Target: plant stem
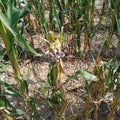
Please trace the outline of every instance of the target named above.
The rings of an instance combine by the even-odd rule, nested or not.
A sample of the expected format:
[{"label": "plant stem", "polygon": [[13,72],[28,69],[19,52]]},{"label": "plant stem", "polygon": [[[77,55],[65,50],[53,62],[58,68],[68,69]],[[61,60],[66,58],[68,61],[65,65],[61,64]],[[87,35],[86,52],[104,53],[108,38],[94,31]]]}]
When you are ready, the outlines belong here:
[{"label": "plant stem", "polygon": [[23,81],[23,80],[20,74],[19,67],[15,51],[14,46],[14,38],[12,34],[7,30],[6,29],[2,23],[0,21],[0,31],[2,35],[3,40],[6,48],[7,54],[11,63],[11,65],[13,69],[16,81],[17,81],[18,87],[20,91],[22,98],[22,100],[24,108],[25,115],[27,119],[29,119],[28,114],[29,116],[28,111],[28,107],[26,102],[26,98],[27,96],[25,92],[24,91],[23,89],[22,91],[21,84]]}]

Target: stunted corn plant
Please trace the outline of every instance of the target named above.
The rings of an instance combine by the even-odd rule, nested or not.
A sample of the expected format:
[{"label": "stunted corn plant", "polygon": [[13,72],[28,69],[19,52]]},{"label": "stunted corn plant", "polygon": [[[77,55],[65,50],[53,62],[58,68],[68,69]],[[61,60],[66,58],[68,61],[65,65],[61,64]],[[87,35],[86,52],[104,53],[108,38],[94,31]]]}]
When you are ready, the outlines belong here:
[{"label": "stunted corn plant", "polygon": [[[62,35],[63,37],[62,32],[60,33],[58,38],[56,40],[54,34],[55,33],[51,32],[49,34],[49,38],[50,44],[49,51],[48,51],[45,53],[51,55],[51,56],[53,60],[53,61],[50,65],[50,72],[48,74],[48,80],[47,82],[49,86],[46,87],[51,87],[51,89],[47,89],[47,92],[50,92],[51,90],[51,94],[49,98],[48,96],[50,95],[47,96],[48,101],[53,105],[54,111],[54,115],[55,115],[54,119],[57,120],[62,120],[63,115],[64,116],[68,103],[69,103],[67,99],[65,90],[62,84],[63,84],[61,78],[61,74],[63,71],[62,59],[60,58],[64,57],[64,52],[61,51],[62,44],[63,40]],[[46,88],[43,88],[42,91],[46,91],[45,90]],[[44,92],[42,93],[46,94]]]}]

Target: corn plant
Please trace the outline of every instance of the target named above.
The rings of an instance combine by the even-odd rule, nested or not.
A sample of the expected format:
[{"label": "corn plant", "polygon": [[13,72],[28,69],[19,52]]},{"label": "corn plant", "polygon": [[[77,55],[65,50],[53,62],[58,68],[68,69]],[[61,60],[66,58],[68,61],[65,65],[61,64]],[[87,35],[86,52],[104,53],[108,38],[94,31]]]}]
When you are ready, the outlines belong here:
[{"label": "corn plant", "polygon": [[[107,37],[108,39],[105,43],[106,50],[105,48],[106,54],[108,54],[110,50],[110,46],[112,39],[113,34],[117,35],[118,37],[118,33],[119,29],[118,31],[119,26],[118,28],[119,13],[119,8],[120,10],[119,6],[120,2],[118,0],[114,1],[112,0],[110,1],[103,1],[103,7],[101,13],[100,21],[99,22],[101,25],[102,19],[102,16],[105,16],[104,15],[104,13],[107,15],[106,18],[110,17],[108,18],[110,18],[109,23],[110,21],[110,27],[109,25],[110,29],[109,31],[108,29],[108,36]],[[119,37],[118,38],[119,40]]]},{"label": "corn plant", "polygon": [[[50,71],[48,75],[48,79],[47,83],[51,88],[52,89],[47,89],[47,92],[50,92],[51,90],[51,96],[46,98],[49,100],[50,104],[52,104],[54,109],[54,115],[55,115],[54,119],[57,120],[62,120],[62,118],[66,110],[68,103],[66,96],[66,93],[63,86],[62,87],[61,74],[63,70],[62,61],[62,59],[60,58],[64,57],[64,53],[61,51],[62,41],[63,43],[62,35],[62,31],[61,33],[57,39],[55,39],[54,34],[55,33],[50,32],[49,35],[50,46],[49,51],[46,52],[46,54],[50,54],[53,60],[53,61],[50,65]],[[43,88],[42,91],[45,91],[46,88]],[[46,94],[44,92],[42,93]]]},{"label": "corn plant", "polygon": [[114,92],[113,93],[112,105],[111,106],[110,112],[107,119],[109,120],[110,118],[110,120],[114,118],[115,114],[115,111],[117,111],[119,103],[120,97],[118,91],[119,93],[119,71],[120,73],[119,68],[120,68],[118,64],[117,63],[116,58],[112,59],[109,63],[105,64],[105,69],[107,72],[105,74],[106,90],[107,92],[110,91]]},{"label": "corn plant", "polygon": [[[112,15],[111,18],[111,24],[109,33],[108,37],[109,41],[111,41],[113,33],[117,32],[118,30],[116,19],[116,16],[118,20],[119,18],[119,12],[120,6],[119,8],[120,1],[116,0],[116,1],[111,0],[111,9],[113,9]],[[109,46],[109,42],[106,43],[106,49],[107,47],[109,51],[110,44]]]},{"label": "corn plant", "polygon": [[51,30],[55,28],[54,17],[55,10],[54,5],[54,4],[53,0],[49,0],[50,10],[49,18],[51,26]]},{"label": "corn plant", "polygon": [[6,48],[7,54],[11,63],[11,64],[13,68],[14,73],[18,88],[20,92],[20,93],[24,108],[24,113],[27,119],[29,119],[29,114],[30,110],[28,105],[28,101],[27,100],[29,99],[28,94],[28,85],[26,81],[22,79],[21,75],[19,70],[18,59],[16,55],[15,48],[15,43],[18,42],[22,44],[31,52],[35,55],[39,55],[37,56],[41,55],[39,54],[35,51],[33,49],[24,39],[19,33],[18,28],[17,30],[17,25],[20,18],[22,14],[21,14],[19,9],[17,9],[15,5],[15,1],[11,0],[10,1],[6,0],[1,0],[0,3],[1,7],[0,12],[0,33],[1,35]]},{"label": "corn plant", "polygon": [[[117,49],[117,53],[116,53],[118,56],[120,49],[120,17],[119,12],[120,14],[119,9],[120,9],[119,5],[118,5],[117,12],[115,16],[115,22],[113,30],[114,28],[114,33],[116,30],[116,35],[118,38]],[[120,4],[120,2],[118,3],[115,4],[119,4]]]},{"label": "corn plant", "polygon": [[39,9],[39,15],[43,26],[46,33],[48,33],[49,29],[49,28],[46,18],[45,19],[44,9],[42,5],[42,3],[39,3],[38,9],[39,7],[38,11]]},{"label": "corn plant", "polygon": [[119,65],[117,65],[117,63],[116,58],[115,58],[108,62],[104,64],[101,64],[101,61],[99,57],[96,60],[95,66],[94,69],[94,73],[97,77],[98,79],[97,81],[93,81],[89,83],[85,84],[87,85],[86,88],[87,88],[86,105],[85,117],[84,119],[88,120],[92,111],[94,111],[94,119],[98,120],[98,115],[100,107],[100,100],[107,94],[112,92],[113,94],[113,98],[111,106],[108,110],[107,112],[106,118],[107,120],[111,120],[113,119],[115,115],[115,111],[117,111],[119,103],[120,96],[119,95]]}]

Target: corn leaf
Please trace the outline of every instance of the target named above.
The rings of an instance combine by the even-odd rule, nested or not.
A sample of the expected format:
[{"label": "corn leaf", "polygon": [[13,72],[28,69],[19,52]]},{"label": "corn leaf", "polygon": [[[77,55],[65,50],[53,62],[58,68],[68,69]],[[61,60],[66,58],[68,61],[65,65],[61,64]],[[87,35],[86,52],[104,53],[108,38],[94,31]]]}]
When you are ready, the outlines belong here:
[{"label": "corn leaf", "polygon": [[75,79],[75,76],[76,78],[79,74],[84,80],[91,81],[89,82],[93,81],[97,81],[97,77],[94,75],[90,73],[83,70],[79,70],[77,71],[72,75],[68,78],[66,80],[65,84],[69,81],[73,79]]},{"label": "corn leaf", "polygon": [[[4,25],[12,34],[16,39],[17,41],[23,44],[26,48],[27,49],[36,56],[42,56],[42,54],[36,52],[25,40],[17,31],[15,27],[16,26],[14,26],[10,23],[12,23],[1,11],[0,14],[0,20]],[[1,32],[2,32],[2,31],[1,30]]]},{"label": "corn leaf", "polygon": [[6,108],[5,103],[4,101],[0,100],[0,110],[2,110]]},{"label": "corn leaf", "polygon": [[21,98],[21,96],[18,90],[11,86],[7,83],[3,81],[0,83],[2,83],[2,87],[3,89],[8,91],[12,93],[10,94],[8,93],[0,94],[0,96],[6,96],[10,95],[11,96],[15,96]]}]

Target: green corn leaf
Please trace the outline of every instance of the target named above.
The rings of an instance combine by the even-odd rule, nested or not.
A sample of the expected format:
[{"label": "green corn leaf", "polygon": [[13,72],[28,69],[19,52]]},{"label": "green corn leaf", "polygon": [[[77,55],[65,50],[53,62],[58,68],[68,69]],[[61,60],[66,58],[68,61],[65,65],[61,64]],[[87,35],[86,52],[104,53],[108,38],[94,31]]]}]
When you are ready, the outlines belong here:
[{"label": "green corn leaf", "polygon": [[51,70],[54,83],[57,79],[58,73],[57,67],[57,64],[55,63],[53,63],[52,66],[52,70]]},{"label": "green corn leaf", "polygon": [[78,15],[77,16],[77,20],[78,20],[86,14],[82,11],[79,11]]},{"label": "green corn leaf", "polygon": [[22,110],[18,109],[16,109],[17,114],[19,115],[23,115],[24,113]]},{"label": "green corn leaf", "polygon": [[75,73],[81,75],[81,77],[82,77],[86,80],[93,81],[97,81],[97,77],[94,75],[87,72],[83,70],[80,70]]},{"label": "green corn leaf", "polygon": [[74,10],[71,8],[67,8],[63,10],[63,14],[66,14]]},{"label": "green corn leaf", "polygon": [[0,94],[0,97],[5,97],[10,96],[19,97],[15,94],[5,93],[4,94]]},{"label": "green corn leaf", "polygon": [[61,25],[59,20],[57,15],[56,17],[56,12],[55,10],[55,15],[53,19],[55,21],[56,25],[57,29],[58,27],[59,33],[61,30]]},{"label": "green corn leaf", "polygon": [[57,28],[58,28],[59,32],[61,31],[61,27],[60,20],[57,13],[54,3],[52,3],[51,6],[52,7],[51,10],[51,17],[54,17],[50,19],[54,21]]},{"label": "green corn leaf", "polygon": [[57,82],[58,72],[56,63],[53,62],[51,65],[51,70],[49,74],[48,75],[48,82],[50,86],[55,86],[56,82]]},{"label": "green corn leaf", "polygon": [[51,89],[48,87],[45,87],[41,88],[40,92],[46,97],[47,97],[48,93]]},{"label": "green corn leaf", "polygon": [[54,105],[61,104],[59,103],[63,101],[63,100],[62,96],[60,92],[61,91],[59,91],[55,92],[55,93],[52,97],[52,98],[47,97],[47,100],[51,103],[49,104]]},{"label": "green corn leaf", "polygon": [[28,89],[28,85],[26,81],[24,80],[20,82],[20,87],[22,91],[27,93],[28,95],[29,90]]},{"label": "green corn leaf", "polygon": [[40,56],[40,57],[44,55],[40,53],[37,53],[25,40],[18,32],[16,36],[15,36],[19,42],[20,42],[32,53],[36,56]]},{"label": "green corn leaf", "polygon": [[59,0],[56,0],[56,3],[58,7],[60,10],[61,12],[62,10],[62,5]]},{"label": "green corn leaf", "polygon": [[0,68],[0,74],[1,74],[6,72],[6,69]]},{"label": "green corn leaf", "polygon": [[42,5],[42,3],[40,3],[39,6],[39,13],[42,24],[44,29],[47,34],[49,30],[49,27],[45,17],[44,11]]},{"label": "green corn leaf", "polygon": [[7,0],[0,0],[0,8],[3,13],[6,13],[7,9]]},{"label": "green corn leaf", "polygon": [[120,70],[120,66],[117,67],[117,71],[119,74]]},{"label": "green corn leaf", "polygon": [[0,100],[0,110],[2,110],[6,108],[4,101]]},{"label": "green corn leaf", "polygon": [[55,42],[55,36],[53,31],[50,31],[48,34],[48,40],[51,42]]},{"label": "green corn leaf", "polygon": [[80,50],[81,45],[80,40],[80,31],[81,33],[80,28],[80,24],[78,20],[76,22],[76,28],[77,40],[77,45],[79,52]]},{"label": "green corn leaf", "polygon": [[6,54],[6,51],[2,50],[1,52],[0,50],[0,63],[2,61]]},{"label": "green corn leaf", "polygon": [[54,5],[53,0],[49,0],[50,11],[49,18],[50,23],[54,22],[53,21],[53,10],[54,12],[53,8],[54,9],[53,5],[53,3]]},{"label": "green corn leaf", "polygon": [[[36,56],[42,56],[42,54],[36,52],[25,40],[17,31],[15,27],[13,26],[12,25],[9,19],[1,12],[0,13],[0,19],[1,21],[5,26],[12,34],[16,39],[17,41],[21,43],[32,53]],[[1,29],[0,31],[2,32]]]},{"label": "green corn leaf", "polygon": [[91,4],[93,10],[95,6],[95,0],[90,1],[92,2],[92,6]]},{"label": "green corn leaf", "polygon": [[97,81],[98,80],[96,76],[90,73],[83,70],[79,70],[77,71],[72,75],[68,78],[66,80],[65,84],[69,81],[73,79],[79,75],[85,80],[90,81]]},{"label": "green corn leaf", "polygon": [[22,11],[24,12],[20,13],[19,18],[20,19],[24,17],[28,14],[30,13],[27,11]]},{"label": "green corn leaf", "polygon": [[117,15],[115,15],[115,22],[116,26],[115,24],[114,27],[115,31],[117,29],[119,36],[120,34],[120,19],[117,18]]},{"label": "green corn leaf", "polygon": [[[20,13],[19,9],[18,9],[14,6],[14,2],[9,1],[7,5],[7,15],[11,25],[14,26],[16,26],[18,22]],[[14,17],[13,18],[13,16],[14,16]]]},{"label": "green corn leaf", "polygon": [[1,82],[2,84],[2,88],[5,90],[7,90],[13,93],[11,94],[6,93],[4,94],[0,94],[0,96],[5,95],[5,96],[9,95],[16,96],[20,98],[21,98],[21,96],[18,90],[13,87],[7,83],[3,81]]},{"label": "green corn leaf", "polygon": [[[0,22],[2,22],[9,31],[10,31],[15,37],[16,33],[11,26],[12,26],[9,19],[0,11]],[[2,32],[1,29],[0,31]]]}]

